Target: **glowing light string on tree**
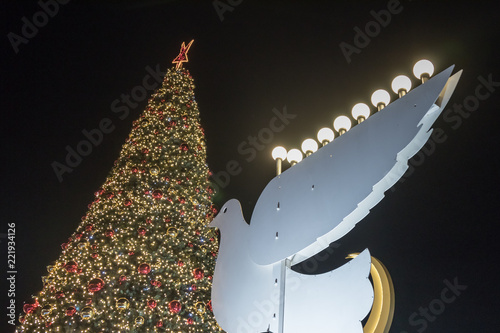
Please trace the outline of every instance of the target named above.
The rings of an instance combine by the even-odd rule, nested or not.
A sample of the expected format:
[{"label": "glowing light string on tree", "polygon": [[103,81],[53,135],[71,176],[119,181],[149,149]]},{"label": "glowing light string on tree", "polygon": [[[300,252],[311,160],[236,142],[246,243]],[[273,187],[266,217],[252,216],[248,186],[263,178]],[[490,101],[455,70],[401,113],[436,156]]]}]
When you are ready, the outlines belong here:
[{"label": "glowing light string on tree", "polygon": [[134,121],[132,130],[104,184],[97,190],[86,214],[72,236],[62,244],[62,253],[54,263],[47,267],[48,275],[43,277],[44,287],[34,300],[26,304],[16,332],[62,332],[66,331],[93,332],[153,332],[160,328],[164,332],[221,332],[212,315],[210,296],[212,275],[218,246],[217,233],[205,227],[217,211],[211,204],[212,189],[208,179],[210,173],[206,164],[206,149],[195,96],[192,76],[181,65],[188,61],[187,54],[193,42],[188,44],[182,43],[180,54],[173,61],[175,65],[167,71],[163,84],[151,97],[145,110],[138,120]]}]

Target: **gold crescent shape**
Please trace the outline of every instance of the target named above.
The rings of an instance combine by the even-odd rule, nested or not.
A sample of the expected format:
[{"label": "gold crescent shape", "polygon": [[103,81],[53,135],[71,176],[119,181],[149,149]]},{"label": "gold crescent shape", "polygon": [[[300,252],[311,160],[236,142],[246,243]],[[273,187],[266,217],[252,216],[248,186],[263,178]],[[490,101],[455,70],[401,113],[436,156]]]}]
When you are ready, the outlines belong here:
[{"label": "gold crescent shape", "polygon": [[[395,301],[394,286],[390,275],[387,269],[379,260],[372,256],[370,273],[372,277],[374,288],[374,299],[370,315],[365,326],[363,328],[363,333],[388,333],[392,323],[394,313]],[[347,258],[354,258],[360,253],[352,253],[347,256]]]}]

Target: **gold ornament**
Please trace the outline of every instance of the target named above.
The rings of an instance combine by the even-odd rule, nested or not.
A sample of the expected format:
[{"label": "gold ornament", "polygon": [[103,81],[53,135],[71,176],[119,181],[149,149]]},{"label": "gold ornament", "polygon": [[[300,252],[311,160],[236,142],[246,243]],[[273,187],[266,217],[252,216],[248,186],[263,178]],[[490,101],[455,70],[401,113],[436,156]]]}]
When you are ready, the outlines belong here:
[{"label": "gold ornament", "polygon": [[50,274],[54,268],[54,266],[53,265],[49,265],[48,267],[47,265],[47,270]]},{"label": "gold ornament", "polygon": [[140,316],[135,319],[135,323],[137,326],[141,326],[143,325],[145,321],[144,317]]},{"label": "gold ornament", "polygon": [[83,320],[89,320],[93,317],[94,313],[93,309],[90,307],[86,307],[81,310],[81,316]]},{"label": "gold ornament", "polygon": [[167,232],[170,236],[175,237],[177,236],[178,232],[176,228],[174,227],[169,227],[167,230]]},{"label": "gold ornament", "polygon": [[121,298],[117,300],[116,305],[119,310],[124,310],[128,308],[129,307],[129,303],[128,299],[125,298]]},{"label": "gold ornament", "polygon": [[88,243],[86,242],[81,242],[79,243],[78,244],[78,248],[82,250],[83,249],[85,249],[88,245]]},{"label": "gold ornament", "polygon": [[46,306],[42,307],[41,311],[41,315],[44,317],[49,316],[51,314],[52,310],[52,309],[51,305],[44,305]]},{"label": "gold ornament", "polygon": [[198,302],[195,304],[196,312],[200,314],[201,314],[205,313],[206,309],[205,304],[202,302]]},{"label": "gold ornament", "polygon": [[154,167],[150,168],[150,174],[153,175],[158,175],[159,173],[159,168],[157,167]]}]

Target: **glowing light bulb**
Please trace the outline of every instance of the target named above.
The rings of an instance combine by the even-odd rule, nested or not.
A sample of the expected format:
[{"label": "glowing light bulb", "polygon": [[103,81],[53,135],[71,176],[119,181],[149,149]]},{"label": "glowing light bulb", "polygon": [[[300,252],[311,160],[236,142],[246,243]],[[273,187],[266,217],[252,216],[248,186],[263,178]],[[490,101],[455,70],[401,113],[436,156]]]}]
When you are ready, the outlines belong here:
[{"label": "glowing light bulb", "polygon": [[287,155],[287,152],[285,148],[281,146],[278,146],[274,148],[272,152],[272,156],[274,160],[280,159],[282,160],[286,159]]},{"label": "glowing light bulb", "polygon": [[413,71],[414,74],[417,78],[422,80],[422,83],[424,83],[431,77],[434,72],[434,66],[429,60],[423,59],[417,62],[414,66]]},{"label": "glowing light bulb", "polygon": [[378,111],[382,110],[390,101],[390,96],[389,94],[386,90],[380,89],[374,92],[371,97],[371,101],[373,105],[377,107]]},{"label": "glowing light bulb", "polygon": [[287,152],[285,148],[281,146],[278,146],[273,149],[272,154],[273,159],[276,160],[276,174],[279,175],[281,174],[282,170],[282,162],[287,156]]},{"label": "glowing light bulb", "polygon": [[351,125],[351,121],[348,117],[344,116],[338,116],[334,121],[333,125],[336,131],[341,135],[343,134],[351,128],[352,124]]},{"label": "glowing light bulb", "polygon": [[317,136],[318,140],[322,143],[322,146],[324,146],[330,142],[334,140],[334,131],[329,128],[326,127],[319,130]]},{"label": "glowing light bulb", "polygon": [[290,149],[292,150],[288,151],[287,158],[288,161],[292,166],[296,164],[302,160],[303,158],[303,156],[301,151],[297,149]]},{"label": "glowing light bulb", "polygon": [[301,146],[302,151],[308,156],[317,151],[318,147],[318,143],[314,140],[309,138],[309,139],[304,140]]},{"label": "glowing light bulb", "polygon": [[354,119],[358,120],[358,124],[365,120],[369,117],[370,113],[370,109],[369,106],[364,103],[359,103],[355,105],[354,106],[351,112]]},{"label": "glowing light bulb", "polygon": [[391,86],[392,90],[396,93],[401,97],[405,95],[411,88],[411,81],[407,76],[403,75],[399,75],[393,79]]}]

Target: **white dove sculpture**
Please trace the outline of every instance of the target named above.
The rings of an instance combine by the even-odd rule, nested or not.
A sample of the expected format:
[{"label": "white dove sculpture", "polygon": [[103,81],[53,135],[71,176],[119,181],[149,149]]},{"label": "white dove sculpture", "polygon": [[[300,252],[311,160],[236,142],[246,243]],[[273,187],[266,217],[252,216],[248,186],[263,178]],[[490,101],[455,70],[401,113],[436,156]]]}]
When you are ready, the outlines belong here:
[{"label": "white dove sculpture", "polygon": [[373,289],[368,278],[371,260],[368,250],[333,271],[318,275],[305,275],[292,271],[290,267],[316,254],[347,233],[384,197],[384,193],[402,177],[408,167],[408,160],[421,149],[432,133],[431,127],[449,100],[460,78],[461,71],[452,76],[453,65],[384,108],[302,161],[271,180],[258,199],[249,226],[244,220],[239,202],[233,198],[225,204],[210,225],[221,230],[221,243],[213,279],[212,304],[215,317],[222,329],[229,333],[249,333],[268,332],[289,333],[316,332],[363,333],[361,321],[370,311],[373,301]]}]

